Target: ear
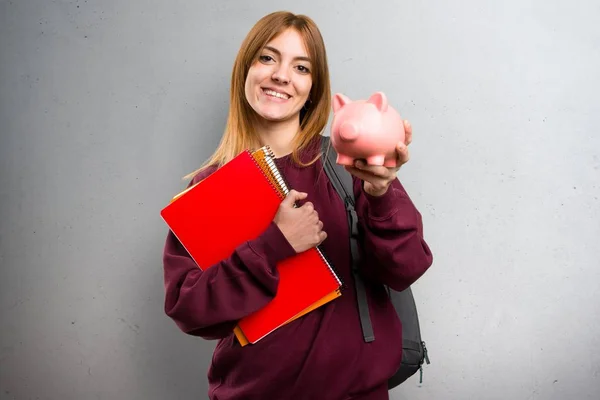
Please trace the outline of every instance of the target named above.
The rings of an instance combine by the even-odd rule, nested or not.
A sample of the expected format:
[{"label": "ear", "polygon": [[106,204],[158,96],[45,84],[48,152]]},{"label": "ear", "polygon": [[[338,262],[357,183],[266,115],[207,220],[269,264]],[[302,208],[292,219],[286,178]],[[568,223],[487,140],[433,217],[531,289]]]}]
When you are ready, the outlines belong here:
[{"label": "ear", "polygon": [[340,109],[347,104],[351,102],[349,98],[342,94],[338,93],[336,93],[333,97],[332,104],[334,113],[338,111]]},{"label": "ear", "polygon": [[369,98],[367,102],[375,105],[377,109],[381,112],[386,112],[388,107],[388,103],[386,95],[382,92],[376,92]]}]

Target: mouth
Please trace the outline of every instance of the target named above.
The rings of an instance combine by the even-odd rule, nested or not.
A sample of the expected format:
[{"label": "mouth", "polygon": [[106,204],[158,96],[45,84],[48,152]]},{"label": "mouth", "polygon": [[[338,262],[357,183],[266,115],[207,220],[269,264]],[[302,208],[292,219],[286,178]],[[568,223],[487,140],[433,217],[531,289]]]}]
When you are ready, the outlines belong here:
[{"label": "mouth", "polygon": [[291,98],[292,97],[288,94],[284,92],[277,91],[269,88],[261,88],[262,91],[265,95],[278,98],[280,99],[287,100]]}]

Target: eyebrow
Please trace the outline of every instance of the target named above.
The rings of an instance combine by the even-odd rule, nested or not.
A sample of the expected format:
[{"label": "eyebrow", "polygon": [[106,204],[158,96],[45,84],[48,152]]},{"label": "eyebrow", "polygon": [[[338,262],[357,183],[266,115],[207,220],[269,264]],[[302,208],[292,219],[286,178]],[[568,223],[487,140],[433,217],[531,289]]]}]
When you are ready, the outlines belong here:
[{"label": "eyebrow", "polygon": [[[269,50],[275,53],[280,56],[281,56],[281,52],[275,48],[270,46],[265,46],[265,49]],[[311,62],[311,59],[308,57],[303,56],[299,56],[294,58],[296,60],[300,60],[304,61]]]}]

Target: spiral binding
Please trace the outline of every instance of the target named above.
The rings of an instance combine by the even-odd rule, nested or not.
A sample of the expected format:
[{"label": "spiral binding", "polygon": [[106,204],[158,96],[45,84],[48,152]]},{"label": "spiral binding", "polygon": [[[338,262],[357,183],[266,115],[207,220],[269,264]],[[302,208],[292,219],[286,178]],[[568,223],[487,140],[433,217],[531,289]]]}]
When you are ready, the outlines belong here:
[{"label": "spiral binding", "polygon": [[[275,164],[275,157],[271,148],[267,145],[252,153],[252,157],[259,168],[264,172],[265,172],[271,184],[278,193],[284,197],[288,195],[289,191],[289,188],[284,178]],[[346,286],[333,265],[325,255],[318,245],[316,249],[318,253],[340,286],[340,287],[337,291]]]},{"label": "spiral binding", "polygon": [[266,146],[251,153],[249,152],[252,158],[259,169],[267,178],[270,184],[278,195],[283,199],[288,194],[287,186],[280,184],[281,179],[277,179],[277,176],[272,168],[268,165],[268,161],[270,149]]},{"label": "spiral binding", "polygon": [[277,168],[273,159],[269,157],[269,158],[266,159],[267,164],[275,176],[277,182],[282,189],[285,195],[287,196],[289,192],[288,186],[286,184],[278,169]]},{"label": "spiral binding", "polygon": [[321,250],[320,246],[317,246],[316,249],[320,256],[328,267],[331,273],[338,283],[339,287],[340,286],[337,290],[338,293],[341,293],[341,290],[345,288],[345,284],[340,276],[337,271],[337,270]]}]

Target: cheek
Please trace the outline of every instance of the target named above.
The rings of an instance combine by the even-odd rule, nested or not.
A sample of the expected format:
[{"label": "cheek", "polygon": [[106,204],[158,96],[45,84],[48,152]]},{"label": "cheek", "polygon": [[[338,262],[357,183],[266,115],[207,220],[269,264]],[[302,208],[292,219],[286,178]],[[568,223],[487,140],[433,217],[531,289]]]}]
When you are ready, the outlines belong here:
[{"label": "cheek", "polygon": [[244,89],[246,97],[248,101],[251,101],[251,92],[252,94],[251,86],[252,88],[251,82],[251,78],[249,75],[246,79]]},{"label": "cheek", "polygon": [[245,95],[250,102],[254,101],[256,94],[256,88],[259,82],[259,75],[255,69],[251,68],[247,75],[244,87],[245,91]]},{"label": "cheek", "polygon": [[255,65],[251,66],[247,74],[246,78],[246,82],[245,84],[247,88],[252,85],[256,83],[261,73],[260,67],[255,64]]},{"label": "cheek", "polygon": [[308,78],[306,79],[300,83],[299,87],[299,91],[302,95],[304,97],[308,97],[310,93],[312,86],[312,78]]},{"label": "cheek", "polygon": [[247,89],[251,86],[255,79],[255,74],[251,69],[248,73],[246,77],[245,84],[246,89]]},{"label": "cheek", "polygon": [[271,76],[273,72],[271,66],[262,64],[257,62],[249,69],[248,76],[248,80],[253,84],[259,84]]}]

